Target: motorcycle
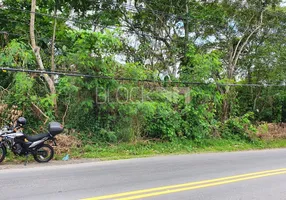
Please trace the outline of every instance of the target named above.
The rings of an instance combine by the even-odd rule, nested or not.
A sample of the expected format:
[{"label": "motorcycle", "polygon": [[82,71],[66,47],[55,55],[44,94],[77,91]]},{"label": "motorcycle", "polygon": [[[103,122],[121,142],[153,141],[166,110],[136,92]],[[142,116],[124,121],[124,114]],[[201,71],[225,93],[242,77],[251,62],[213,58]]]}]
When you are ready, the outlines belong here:
[{"label": "motorcycle", "polygon": [[54,150],[52,146],[46,143],[48,141],[52,141],[56,147],[57,145],[55,140],[55,136],[61,133],[64,129],[62,125],[57,122],[53,122],[49,123],[48,127],[48,131],[49,132],[31,136],[25,134],[21,131],[26,123],[26,119],[23,117],[19,117],[15,123],[15,126],[10,127],[4,126],[0,131],[0,164],[5,158],[7,153],[7,149],[10,149],[15,155],[20,156],[26,156],[26,160],[25,165],[27,164],[27,159],[30,154],[34,157],[34,160],[40,163],[44,163],[48,162],[53,158],[54,154]]}]

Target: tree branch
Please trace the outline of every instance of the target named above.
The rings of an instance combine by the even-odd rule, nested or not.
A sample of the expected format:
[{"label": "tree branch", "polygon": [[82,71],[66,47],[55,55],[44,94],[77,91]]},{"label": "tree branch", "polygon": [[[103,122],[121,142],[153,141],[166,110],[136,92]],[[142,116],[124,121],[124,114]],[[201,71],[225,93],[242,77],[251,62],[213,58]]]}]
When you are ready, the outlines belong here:
[{"label": "tree branch", "polygon": [[[166,22],[165,22],[161,19],[159,15],[156,14],[151,6],[145,1],[144,0],[145,3],[149,8],[153,14],[154,15],[160,20],[162,24],[166,24]],[[163,26],[164,28],[164,30],[167,35],[167,37],[172,38],[169,32],[168,33],[168,29],[167,31],[165,26]]]},{"label": "tree branch", "polygon": [[234,63],[233,67],[234,65],[235,67],[238,61],[238,59],[242,51],[246,45],[246,43],[247,45],[250,38],[251,38],[253,34],[261,28],[263,23],[263,14],[265,10],[264,9],[261,13],[260,18],[260,23],[249,35],[241,47],[239,51],[236,56]]},{"label": "tree branch", "polygon": [[66,109],[64,114],[62,118],[62,124],[64,127],[65,122],[65,118],[66,118],[69,107],[69,104],[66,104]]},{"label": "tree branch", "polygon": [[37,110],[39,111],[37,112],[40,112],[46,119],[50,119],[49,118],[36,104],[32,103],[33,107]]},{"label": "tree branch", "polygon": [[[138,32],[137,28],[134,27],[133,24],[129,21],[127,16],[126,16],[125,12],[122,11],[122,9],[119,9],[119,10],[124,17],[124,21],[128,23],[129,27],[133,31],[138,35],[145,36],[145,35]],[[159,36],[154,33],[154,32],[150,30],[150,31],[152,35],[148,36],[150,37],[153,37],[157,39],[158,40],[162,41],[166,45],[168,49],[171,49],[171,45],[169,44],[167,39]]]},{"label": "tree branch", "polygon": [[[250,25],[249,25],[247,29],[244,31],[243,35],[236,46],[235,50],[234,51],[231,59],[234,60],[236,56],[236,54],[241,42],[243,41],[241,40],[245,37],[244,36],[249,29],[250,29]],[[250,24],[252,20],[254,16],[255,15],[253,15],[250,20],[249,23]]]}]

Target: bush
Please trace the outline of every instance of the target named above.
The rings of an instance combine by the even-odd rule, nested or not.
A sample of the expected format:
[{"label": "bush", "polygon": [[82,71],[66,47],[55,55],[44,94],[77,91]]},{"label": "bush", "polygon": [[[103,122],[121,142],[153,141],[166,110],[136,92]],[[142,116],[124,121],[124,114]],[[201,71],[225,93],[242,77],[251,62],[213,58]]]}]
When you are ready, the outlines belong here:
[{"label": "bush", "polygon": [[158,103],[154,114],[152,115],[147,116],[147,121],[145,131],[148,137],[155,138],[171,140],[177,137],[178,133],[180,132],[181,126],[181,122],[182,122],[180,114],[176,111],[172,109],[171,105],[166,103]]},{"label": "bush", "polygon": [[226,139],[244,140],[251,141],[254,139],[254,136],[257,131],[257,130],[251,122],[250,119],[253,118],[254,113],[251,112],[246,114],[241,117],[234,117],[227,120],[223,123],[221,124],[220,128],[221,132],[221,136]]}]

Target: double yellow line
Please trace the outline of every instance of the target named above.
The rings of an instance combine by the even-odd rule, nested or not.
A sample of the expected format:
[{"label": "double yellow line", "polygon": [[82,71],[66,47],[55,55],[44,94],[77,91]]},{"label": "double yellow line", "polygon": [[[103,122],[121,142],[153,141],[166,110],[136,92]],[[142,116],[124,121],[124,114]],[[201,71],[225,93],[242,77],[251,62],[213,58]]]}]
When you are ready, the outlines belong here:
[{"label": "double yellow line", "polygon": [[101,196],[92,198],[82,199],[85,200],[104,200],[108,199],[125,200],[130,200],[139,199],[156,196],[174,193],[203,188],[220,185],[237,182],[242,181],[270,176],[272,176],[282,174],[286,174],[286,168],[282,168],[282,169],[271,170],[252,173],[245,174],[214,179],[202,181],[193,182],[182,184],[166,186],[154,188],[140,190],[128,192],[109,195]]}]

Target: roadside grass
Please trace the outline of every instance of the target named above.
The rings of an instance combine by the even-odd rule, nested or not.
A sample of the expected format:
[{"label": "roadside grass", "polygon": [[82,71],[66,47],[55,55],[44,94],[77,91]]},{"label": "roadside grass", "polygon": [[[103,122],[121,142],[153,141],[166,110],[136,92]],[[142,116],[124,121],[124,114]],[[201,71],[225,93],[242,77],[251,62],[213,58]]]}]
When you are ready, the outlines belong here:
[{"label": "roadside grass", "polygon": [[216,139],[209,139],[198,143],[193,141],[187,140],[176,141],[170,142],[158,142],[143,141],[135,143],[124,143],[116,145],[101,144],[91,145],[86,145],[80,151],[78,148],[72,149],[70,156],[73,158],[97,158],[101,160],[112,160],[133,158],[154,156],[159,155],[169,155],[197,153],[225,152],[252,150],[270,149],[277,148],[282,148],[286,147],[286,139],[281,140],[263,141],[261,140],[253,142],[239,141]]},{"label": "roadside grass", "polygon": [[[195,142],[190,140],[181,140],[169,142],[157,141],[141,141],[134,143],[106,144],[102,144],[86,145],[80,148],[73,148],[68,152],[60,154],[55,154],[54,160],[61,160],[68,153],[71,159],[94,158],[104,161],[105,160],[113,160],[135,158],[150,157],[154,156],[167,155],[177,155],[184,154],[201,153],[224,152],[244,151],[249,150],[258,150],[267,149],[282,148],[286,148],[286,139],[272,140],[258,140],[253,142],[241,141],[226,140],[220,139],[210,139],[199,142]],[[6,158],[4,163],[22,163],[25,161],[25,157],[14,156],[12,152],[10,152]],[[34,162],[33,157],[29,156],[28,163]]]}]

